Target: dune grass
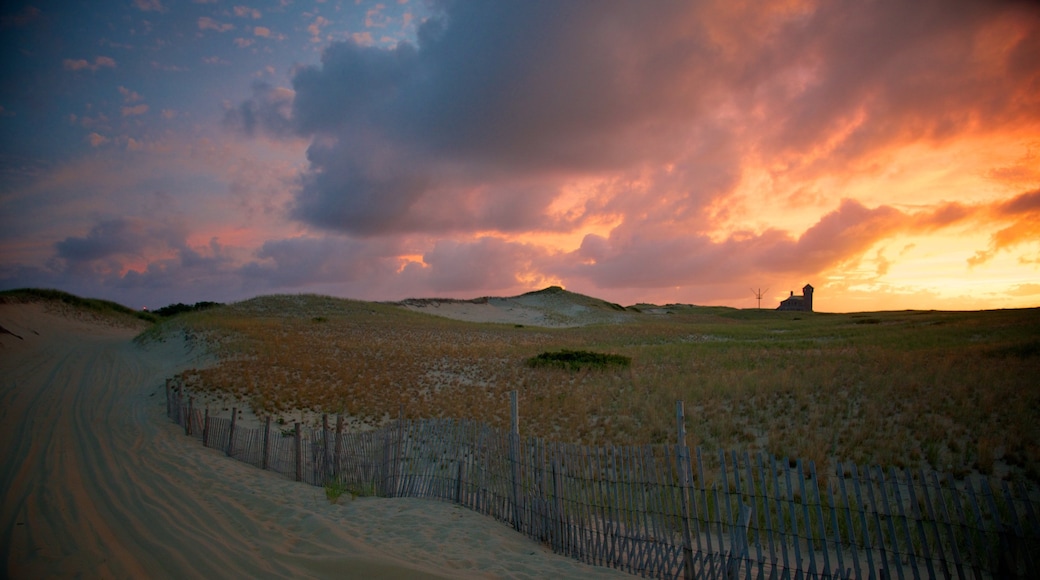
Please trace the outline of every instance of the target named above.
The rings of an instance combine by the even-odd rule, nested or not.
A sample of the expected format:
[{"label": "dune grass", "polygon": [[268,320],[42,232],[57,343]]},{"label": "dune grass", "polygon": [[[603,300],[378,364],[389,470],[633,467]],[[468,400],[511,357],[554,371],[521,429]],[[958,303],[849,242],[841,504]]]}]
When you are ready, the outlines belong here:
[{"label": "dune grass", "polygon": [[28,288],[0,291],[0,301],[23,302],[46,302],[60,304],[73,308],[103,316],[118,318],[119,317],[130,317],[153,324],[158,318],[150,312],[134,310],[123,305],[108,300],[84,298],[60,290],[50,289]]},{"label": "dune grass", "polygon": [[[929,467],[962,475],[973,472],[1040,481],[1040,309],[973,312],[906,311],[857,314],[827,314],[671,306],[666,314],[639,314],[629,323],[560,329],[467,323],[411,312],[391,305],[309,296],[272,296],[183,316],[181,322],[207,338],[221,359],[216,367],[188,371],[182,376],[190,387],[248,401],[258,414],[285,418],[300,410],[350,414],[375,427],[395,416],[474,418],[505,429],[509,424],[508,391],[519,390],[522,433],[568,442],[592,444],[639,444],[675,441],[675,400],[686,402],[688,443],[707,449],[746,449],[814,460],[820,466],[832,459],[902,467]],[[527,365],[539,353],[564,350],[610,353],[632,360],[628,366],[572,370]]]}]

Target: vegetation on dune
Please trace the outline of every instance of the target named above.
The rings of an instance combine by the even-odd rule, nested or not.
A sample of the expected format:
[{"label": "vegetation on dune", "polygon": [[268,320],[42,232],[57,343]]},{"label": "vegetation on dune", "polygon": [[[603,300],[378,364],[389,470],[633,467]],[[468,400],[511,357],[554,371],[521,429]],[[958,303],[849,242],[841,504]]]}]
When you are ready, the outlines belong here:
[{"label": "vegetation on dune", "polygon": [[631,363],[631,357],[620,355],[563,349],[558,352],[544,352],[525,361],[527,365],[534,368],[544,367],[565,369],[575,371],[585,368],[590,369],[603,369],[615,366],[620,367],[628,367]]},{"label": "vegetation on dune", "polygon": [[74,308],[104,316],[131,317],[152,323],[158,319],[152,314],[146,311],[138,311],[114,302],[100,299],[84,298],[59,290],[52,289],[20,288],[0,292],[0,302],[6,301],[15,302],[48,302],[61,304]]},{"label": "vegetation on dune", "polygon": [[[311,296],[272,296],[186,315],[179,322],[207,340],[221,360],[216,367],[185,372],[183,378],[190,388],[246,400],[259,414],[290,418],[299,410],[350,414],[375,427],[395,416],[474,418],[505,429],[509,424],[508,391],[519,390],[522,434],[585,444],[639,444],[669,442],[675,438],[675,400],[686,403],[689,443],[706,449],[745,449],[810,459],[826,466],[829,458],[899,467],[929,467],[962,475],[973,471],[1040,482],[1040,352],[1040,309],[970,312],[883,312],[864,314],[820,314],[680,306],[646,308],[628,323],[557,329],[467,323],[413,312],[390,305]],[[631,364],[561,373],[555,368],[527,364],[541,352],[583,351],[613,353],[631,360]]]},{"label": "vegetation on dune", "polygon": [[203,301],[190,305],[181,303],[171,304],[152,311],[155,315],[163,317],[169,317],[187,313],[199,311],[222,306],[222,303]]}]

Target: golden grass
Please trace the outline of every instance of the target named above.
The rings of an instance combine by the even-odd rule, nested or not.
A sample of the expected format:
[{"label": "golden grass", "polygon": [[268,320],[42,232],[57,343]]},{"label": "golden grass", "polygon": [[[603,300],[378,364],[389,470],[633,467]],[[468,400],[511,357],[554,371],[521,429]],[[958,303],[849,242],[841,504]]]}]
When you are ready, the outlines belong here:
[{"label": "golden grass", "polygon": [[[289,417],[301,410],[350,414],[375,427],[395,416],[475,418],[505,429],[509,424],[508,391],[519,390],[522,434],[585,444],[643,444],[675,441],[675,401],[685,401],[689,443],[706,449],[746,449],[814,460],[821,467],[831,459],[901,467],[929,467],[963,475],[973,470],[1040,482],[1040,310],[969,312],[892,312],[838,315],[674,306],[667,315],[640,314],[630,323],[559,329],[459,322],[408,311],[396,306],[311,296],[271,296],[181,318],[181,322],[206,337],[221,359],[216,367],[185,372],[183,378],[195,390],[221,393],[248,401],[258,415]],[[571,371],[528,367],[523,361],[541,352],[566,348],[631,356],[632,366],[624,369]]]}]

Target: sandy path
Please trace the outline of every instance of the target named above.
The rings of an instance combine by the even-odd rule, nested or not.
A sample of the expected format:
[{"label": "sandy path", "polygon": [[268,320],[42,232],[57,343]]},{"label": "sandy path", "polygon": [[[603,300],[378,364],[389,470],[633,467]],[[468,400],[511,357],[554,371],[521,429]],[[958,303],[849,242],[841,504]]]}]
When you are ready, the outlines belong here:
[{"label": "sandy path", "polygon": [[0,489],[4,497],[0,520],[0,548],[4,575],[14,578],[79,577],[93,578],[276,577],[400,578],[431,577],[631,577],[616,571],[586,566],[551,552],[497,522],[450,504],[417,500],[363,498],[332,506],[321,490],[230,460],[186,437],[164,415],[163,379],[189,363],[189,355],[176,343],[143,350],[131,341],[134,330],[105,328],[48,314],[38,305],[0,305],[0,325],[19,336],[0,335]]}]

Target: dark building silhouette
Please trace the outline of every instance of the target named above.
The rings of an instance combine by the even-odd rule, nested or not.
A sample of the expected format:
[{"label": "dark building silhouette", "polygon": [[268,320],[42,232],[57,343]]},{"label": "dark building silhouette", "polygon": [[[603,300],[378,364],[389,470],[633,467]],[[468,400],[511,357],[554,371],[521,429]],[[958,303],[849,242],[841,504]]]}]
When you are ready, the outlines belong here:
[{"label": "dark building silhouette", "polygon": [[777,309],[781,311],[802,311],[811,312],[813,309],[813,287],[808,284],[803,287],[803,295],[799,296],[794,295],[792,290],[790,297],[781,302]]}]

